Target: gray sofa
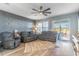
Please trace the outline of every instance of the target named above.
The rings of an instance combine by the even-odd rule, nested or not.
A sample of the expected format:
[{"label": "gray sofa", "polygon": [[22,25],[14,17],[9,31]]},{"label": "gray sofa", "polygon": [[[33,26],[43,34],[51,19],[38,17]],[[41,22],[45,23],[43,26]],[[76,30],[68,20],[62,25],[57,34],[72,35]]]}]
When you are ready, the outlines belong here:
[{"label": "gray sofa", "polygon": [[25,31],[21,32],[21,41],[25,43],[26,42],[30,42],[36,40],[36,34],[32,32],[28,32]]},{"label": "gray sofa", "polygon": [[0,33],[0,42],[1,40],[0,44],[0,48],[2,45],[3,48],[8,49],[12,49],[18,47],[20,45],[21,41],[24,42],[24,43],[33,41],[38,39],[46,41],[55,42],[56,42],[57,36],[58,35],[57,32],[45,31],[41,33],[43,34],[38,34],[38,35],[32,32],[30,32],[22,31],[20,34],[21,37],[16,37],[16,39],[13,35],[13,33],[9,32],[4,32]]},{"label": "gray sofa", "polygon": [[32,32],[28,32],[24,31],[25,32],[21,32],[21,41],[24,42],[24,43],[33,41],[38,39],[41,40],[53,42],[56,42],[57,36],[58,35],[57,32],[47,31],[43,31],[42,34],[36,34]]},{"label": "gray sofa", "polygon": [[57,36],[57,32],[47,31],[43,31],[42,34],[38,35],[38,39],[47,41],[56,42]]},{"label": "gray sofa", "polygon": [[1,33],[2,45],[4,49],[12,49],[19,46],[20,42],[20,38],[15,39],[13,36],[13,33],[9,32],[3,32]]}]

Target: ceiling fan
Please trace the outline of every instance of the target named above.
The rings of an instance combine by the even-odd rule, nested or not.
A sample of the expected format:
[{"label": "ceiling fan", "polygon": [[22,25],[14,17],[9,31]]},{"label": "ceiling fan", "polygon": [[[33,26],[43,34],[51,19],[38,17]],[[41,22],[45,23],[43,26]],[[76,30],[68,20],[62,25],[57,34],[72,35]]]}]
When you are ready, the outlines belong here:
[{"label": "ceiling fan", "polygon": [[48,11],[52,9],[48,8],[44,10],[42,5],[41,7],[40,5],[40,9],[38,10],[33,8],[32,10],[34,11],[33,14],[37,13],[47,16],[48,14],[52,14],[50,13],[52,12]]}]

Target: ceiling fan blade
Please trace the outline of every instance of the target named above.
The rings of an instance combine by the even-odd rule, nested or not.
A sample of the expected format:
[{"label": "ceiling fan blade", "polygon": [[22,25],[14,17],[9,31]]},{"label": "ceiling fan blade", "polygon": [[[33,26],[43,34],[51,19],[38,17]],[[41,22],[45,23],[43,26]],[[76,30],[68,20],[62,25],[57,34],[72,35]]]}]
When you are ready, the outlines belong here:
[{"label": "ceiling fan blade", "polygon": [[43,8],[43,6],[40,6],[40,10],[44,9]]},{"label": "ceiling fan blade", "polygon": [[34,9],[31,10],[39,12],[38,10]]},{"label": "ceiling fan blade", "polygon": [[44,12],[50,10],[50,8],[48,8],[44,10]]},{"label": "ceiling fan blade", "polygon": [[46,12],[45,14],[44,12],[43,15],[47,16]]},{"label": "ceiling fan blade", "polygon": [[51,12],[43,12],[46,13],[51,14]]}]

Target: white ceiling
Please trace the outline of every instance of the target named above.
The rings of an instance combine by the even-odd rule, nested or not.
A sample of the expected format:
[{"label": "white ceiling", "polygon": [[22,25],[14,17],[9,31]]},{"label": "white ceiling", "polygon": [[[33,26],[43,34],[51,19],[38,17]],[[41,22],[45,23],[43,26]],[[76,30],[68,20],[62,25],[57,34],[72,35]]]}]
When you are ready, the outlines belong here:
[{"label": "white ceiling", "polygon": [[[77,12],[79,8],[79,4],[77,3],[42,3],[44,4],[40,3],[0,3],[0,10],[3,10],[14,14],[19,15],[24,17],[29,18],[33,20],[37,20],[44,19],[49,17],[53,17],[53,16],[65,14],[75,12]],[[35,15],[31,13],[33,12],[32,8],[39,9],[40,6],[43,6],[45,8],[43,9],[51,8],[51,12],[53,13],[47,16],[39,15],[40,14]]]}]

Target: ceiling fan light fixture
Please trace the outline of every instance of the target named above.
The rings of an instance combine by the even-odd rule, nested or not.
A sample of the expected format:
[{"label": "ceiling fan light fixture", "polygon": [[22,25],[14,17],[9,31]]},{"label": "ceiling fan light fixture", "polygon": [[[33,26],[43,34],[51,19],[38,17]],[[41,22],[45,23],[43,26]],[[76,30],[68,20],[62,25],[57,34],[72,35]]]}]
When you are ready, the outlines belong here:
[{"label": "ceiling fan light fixture", "polygon": [[50,14],[52,13],[48,10],[52,10],[49,8],[48,8],[44,10],[42,5],[41,7],[40,5],[40,9],[38,10],[33,8],[32,10],[37,12],[38,14],[39,12],[39,15],[49,16],[47,15]]},{"label": "ceiling fan light fixture", "polygon": [[38,13],[41,14],[43,13]]}]

